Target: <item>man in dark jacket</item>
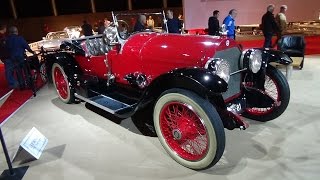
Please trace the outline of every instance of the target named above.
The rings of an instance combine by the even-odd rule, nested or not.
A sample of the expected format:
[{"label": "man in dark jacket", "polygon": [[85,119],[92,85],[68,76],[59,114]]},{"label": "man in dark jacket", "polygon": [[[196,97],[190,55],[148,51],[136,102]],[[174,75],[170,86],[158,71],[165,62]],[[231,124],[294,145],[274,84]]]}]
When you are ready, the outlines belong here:
[{"label": "man in dark jacket", "polygon": [[167,20],[168,32],[171,33],[180,33],[180,29],[182,28],[182,25],[179,19],[174,17],[173,15],[173,11],[171,10],[167,10],[166,16],[167,14]]},{"label": "man in dark jacket", "polygon": [[271,48],[272,46],[272,37],[274,33],[278,33],[279,32],[279,28],[275,20],[275,18],[273,14],[275,6],[272,4],[267,7],[267,12],[263,15],[262,20],[261,26],[265,39],[263,48]]},{"label": "man in dark jacket", "polygon": [[[8,82],[10,87],[13,88],[18,88],[18,84],[22,90],[25,87],[23,75],[24,60],[25,50],[27,50],[31,53],[34,54],[30,47],[26,41],[23,37],[18,35],[18,31],[17,27],[13,26],[9,28],[9,34],[7,38],[6,39],[6,45],[8,49],[10,56],[9,60],[7,60],[6,65],[6,75],[9,82]],[[13,74],[14,70],[16,70],[18,81],[18,82],[15,80]]]},{"label": "man in dark jacket", "polygon": [[220,11],[216,10],[214,11],[213,12],[213,16],[210,17],[208,21],[208,28],[209,32],[208,33],[209,35],[218,36],[220,35],[219,31],[220,27],[218,18],[219,16],[219,12]]},{"label": "man in dark jacket", "polygon": [[137,18],[136,22],[134,26],[134,30],[132,31],[136,32],[140,32],[145,30],[146,18],[146,16],[144,15],[139,15]]},{"label": "man in dark jacket", "polygon": [[92,26],[85,20],[83,21],[83,25],[81,26],[82,30],[84,36],[92,36],[93,34]]},{"label": "man in dark jacket", "polygon": [[9,87],[14,87],[15,85],[15,81],[13,77],[8,76],[8,71],[10,67],[10,55],[8,49],[6,45],[6,38],[7,26],[4,24],[0,23],[0,60],[4,63],[5,67],[5,72],[6,80],[9,85]]}]

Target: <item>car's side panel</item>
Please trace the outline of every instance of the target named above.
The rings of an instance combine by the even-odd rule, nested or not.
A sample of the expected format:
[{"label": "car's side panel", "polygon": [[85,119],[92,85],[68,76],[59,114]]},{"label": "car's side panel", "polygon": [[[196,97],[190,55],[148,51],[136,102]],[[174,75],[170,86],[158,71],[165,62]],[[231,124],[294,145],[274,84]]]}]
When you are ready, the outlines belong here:
[{"label": "car's side panel", "polygon": [[151,80],[162,74],[167,72],[176,68],[191,67],[203,67],[208,60],[213,57],[217,50],[233,47],[238,45],[232,40],[223,38],[207,36],[181,35],[177,34],[161,34],[151,39],[142,47],[141,52],[141,59],[143,63],[143,69]]},{"label": "car's side panel", "polygon": [[107,56],[108,60],[111,65],[111,70],[114,75],[115,75],[116,79],[117,82],[125,84],[129,83],[123,78],[127,75],[131,73],[139,72],[144,73],[142,69],[142,65],[143,63],[141,60],[140,52],[145,43],[149,41],[149,40],[158,35],[155,33],[139,33],[130,37],[123,46],[119,52],[115,50],[110,51]]},{"label": "car's side panel", "polygon": [[84,74],[89,74],[95,76],[96,76],[102,79],[106,79],[106,75],[108,71],[108,69],[105,62],[106,57],[104,56],[93,56],[89,57],[81,56],[76,56],[77,61],[82,70]]},{"label": "car's side panel", "polygon": [[[113,50],[108,53],[107,57],[109,66],[111,67],[111,72],[116,76],[116,82],[124,84],[128,84],[124,77],[129,74],[139,73],[147,76],[149,84],[150,83],[159,76],[172,70],[177,68],[194,67],[204,67],[204,66],[208,59],[212,58],[217,50],[238,46],[234,41],[229,39],[209,36],[182,35],[174,34],[160,34],[150,32],[152,33],[139,33],[131,36],[120,49],[119,51]],[[101,64],[97,65],[93,62],[89,62],[94,64],[94,68],[86,67],[91,70],[95,68],[101,68]],[[104,71],[100,70],[95,73],[102,77]]]}]

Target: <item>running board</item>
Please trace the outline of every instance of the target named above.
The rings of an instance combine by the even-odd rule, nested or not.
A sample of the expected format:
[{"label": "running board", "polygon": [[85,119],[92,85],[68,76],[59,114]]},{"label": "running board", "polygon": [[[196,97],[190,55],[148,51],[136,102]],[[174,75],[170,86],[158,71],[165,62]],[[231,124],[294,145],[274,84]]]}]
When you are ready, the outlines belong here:
[{"label": "running board", "polygon": [[76,93],[75,92],[75,97],[95,106],[107,112],[112,114],[116,114],[117,112],[132,108],[132,105],[129,105],[121,102],[117,100],[111,98],[107,96],[101,95],[95,96],[90,98],[86,98]]}]

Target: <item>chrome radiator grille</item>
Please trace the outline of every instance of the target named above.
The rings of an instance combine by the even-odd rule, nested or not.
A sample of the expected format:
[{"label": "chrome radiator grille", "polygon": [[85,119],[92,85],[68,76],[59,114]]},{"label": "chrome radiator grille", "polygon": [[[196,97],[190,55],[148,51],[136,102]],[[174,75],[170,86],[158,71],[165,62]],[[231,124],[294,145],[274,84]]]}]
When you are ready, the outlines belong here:
[{"label": "chrome radiator grille", "polygon": [[[217,51],[214,57],[215,58],[221,58],[229,62],[230,66],[230,71],[231,73],[235,72],[239,70],[239,62],[241,55],[241,51],[236,47],[232,48],[230,48],[225,50],[219,51]],[[241,73],[236,73],[232,75],[231,76],[228,85],[228,90],[224,93],[223,94],[223,98],[226,99],[227,99],[240,92],[240,85],[241,77]]]}]

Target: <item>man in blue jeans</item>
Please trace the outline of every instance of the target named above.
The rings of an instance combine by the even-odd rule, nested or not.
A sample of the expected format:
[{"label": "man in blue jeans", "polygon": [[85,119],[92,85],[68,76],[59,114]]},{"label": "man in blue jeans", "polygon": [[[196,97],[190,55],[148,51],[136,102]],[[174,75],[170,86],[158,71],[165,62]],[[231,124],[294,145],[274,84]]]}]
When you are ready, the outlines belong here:
[{"label": "man in blue jeans", "polygon": [[6,40],[7,34],[7,27],[5,24],[1,23],[0,24],[0,58],[3,63],[4,63],[5,67],[5,72],[6,80],[10,88],[15,88],[16,86],[16,82],[14,78],[14,77],[9,75],[10,73],[9,74],[10,69],[13,69],[13,66],[10,60],[10,55],[8,50]]},{"label": "man in blue jeans", "polygon": [[235,39],[235,20],[234,20],[237,15],[237,10],[235,9],[231,9],[229,12],[228,16],[224,19],[223,24],[225,25],[227,32],[227,37],[233,39]]},{"label": "man in blue jeans", "polygon": [[[9,59],[7,59],[5,64],[6,66],[6,75],[9,82],[8,82],[10,87],[12,88],[16,88],[20,87],[22,90],[25,86],[23,75],[24,64],[24,60],[25,50],[28,50],[29,52],[34,54],[30,47],[26,41],[23,37],[18,35],[18,31],[17,27],[13,26],[9,28],[9,34],[6,39],[6,46],[10,54]],[[18,79],[18,83],[14,78],[14,70],[16,70],[17,77]]]}]

